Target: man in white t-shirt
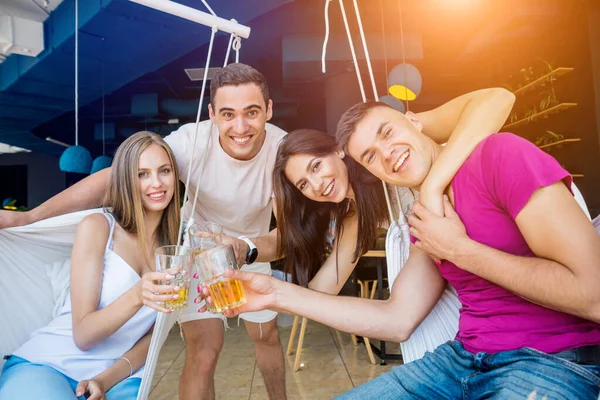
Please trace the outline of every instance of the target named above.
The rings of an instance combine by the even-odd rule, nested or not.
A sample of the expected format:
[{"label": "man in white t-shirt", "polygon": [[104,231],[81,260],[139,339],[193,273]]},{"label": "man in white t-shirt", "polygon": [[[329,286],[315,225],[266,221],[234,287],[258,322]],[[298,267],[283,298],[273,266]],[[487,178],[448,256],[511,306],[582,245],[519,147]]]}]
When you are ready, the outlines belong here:
[{"label": "man in white t-shirt", "polygon": [[[233,244],[240,264],[244,270],[271,274],[269,261],[276,259],[276,236],[268,234],[272,208],[272,174],[278,144],[286,132],[266,122],[272,117],[272,103],[265,77],[251,66],[237,63],[229,65],[217,73],[211,80],[210,121],[201,122],[198,126],[195,152],[190,180],[189,198],[193,201],[197,182],[200,177],[200,191],[194,215],[194,221],[214,221],[222,226],[228,242]],[[215,399],[214,374],[223,342],[224,329],[223,314],[198,313],[200,305],[194,304],[195,290],[190,290],[189,308],[181,311],[180,318],[186,344],[186,359],[180,382],[180,400]],[[250,338],[254,341],[256,362],[263,376],[269,397],[273,400],[285,399],[285,370],[282,348],[276,323],[276,312],[268,310],[241,315]],[[98,207],[102,202],[110,171],[109,167],[84,179],[29,212],[1,215],[0,228],[23,225],[54,216],[88,208]],[[165,138],[174,153],[182,180],[186,180],[196,131],[196,124],[187,124]],[[200,166],[208,134],[210,138],[204,169]],[[189,220],[191,206],[188,198],[181,217]],[[263,236],[251,241],[243,236],[252,237]]]},{"label": "man in white t-shirt", "polygon": [[[272,208],[272,174],[278,144],[286,132],[266,122],[272,117],[272,102],[269,98],[266,80],[258,71],[244,64],[231,64],[211,79],[210,121],[201,122],[198,127],[195,156],[192,166],[188,200],[183,207],[182,218],[189,219],[195,191],[199,189],[193,220],[215,222],[222,226],[224,232],[235,245],[243,270],[271,274],[270,260],[274,258],[276,242],[258,239],[254,244],[247,237],[258,237],[268,234]],[[186,363],[181,377],[180,394],[181,399],[196,399],[201,396],[214,397],[214,373],[223,343],[223,314],[198,313],[199,305],[192,300],[197,296],[192,294],[185,309],[180,314],[179,321],[182,325],[186,344]],[[282,349],[276,323],[277,312],[267,310],[240,315],[255,346],[255,356],[271,399],[285,399],[285,374]],[[187,177],[196,128],[196,124],[187,124],[165,138],[174,153],[182,179]],[[207,142],[206,160],[201,162]],[[191,287],[196,288],[197,280],[193,280]],[[199,179],[200,187],[195,187]]]}]

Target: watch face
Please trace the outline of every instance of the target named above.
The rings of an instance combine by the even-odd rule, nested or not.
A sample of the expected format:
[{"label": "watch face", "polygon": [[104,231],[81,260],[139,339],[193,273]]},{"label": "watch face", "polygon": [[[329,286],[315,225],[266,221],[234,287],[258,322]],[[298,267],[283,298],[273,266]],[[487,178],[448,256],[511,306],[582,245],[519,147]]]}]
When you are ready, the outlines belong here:
[{"label": "watch face", "polygon": [[249,251],[247,256],[246,259],[246,264],[252,264],[256,259],[258,255],[258,250],[255,248],[254,248]]}]

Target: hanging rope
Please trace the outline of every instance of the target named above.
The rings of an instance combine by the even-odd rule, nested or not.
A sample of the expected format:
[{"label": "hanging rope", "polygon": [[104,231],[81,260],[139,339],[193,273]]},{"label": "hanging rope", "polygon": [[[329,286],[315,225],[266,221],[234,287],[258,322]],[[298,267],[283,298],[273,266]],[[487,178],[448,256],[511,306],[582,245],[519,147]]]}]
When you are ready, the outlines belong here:
[{"label": "hanging rope", "polygon": [[[145,400],[149,393],[153,374],[155,370],[158,357],[158,353],[167,336],[170,329],[178,319],[179,311],[169,314],[159,313],[155,326],[154,332],[152,336],[144,373],[137,400]],[[218,29],[216,26],[212,28],[204,74],[196,121],[196,129],[190,157],[185,187],[184,201],[187,201],[189,190],[189,184],[197,139],[200,119],[206,85],[214,41]],[[212,122],[205,145],[203,156],[200,166],[203,171],[212,131]],[[198,194],[199,180],[198,182],[191,211],[191,217],[187,226],[187,230],[193,223],[193,217]],[[182,215],[180,223],[178,239],[177,245],[181,244],[184,217]]]},{"label": "hanging rope", "polygon": [[[203,102],[207,79],[211,56],[215,35],[218,30],[216,26],[214,26],[211,31],[211,35],[205,68],[197,114],[194,139],[192,146],[190,159],[188,167],[188,173],[186,178],[184,200],[187,199],[189,191],[189,184],[196,145],[198,134],[199,125]],[[194,204],[191,211],[191,217],[187,226],[188,230],[193,223],[193,218],[198,191],[198,187],[196,187],[196,191],[193,204]],[[181,243],[184,218],[181,216],[178,239],[178,245],[182,244]],[[212,130],[212,123],[207,140],[203,160],[204,161],[211,135],[209,134]],[[203,163],[202,163],[202,170],[204,165]]]},{"label": "hanging rope", "polygon": [[[343,2],[343,0],[339,0],[340,5],[346,31],[355,68],[356,73],[363,102],[367,101],[363,85],[357,58],[355,53],[353,41],[351,35]],[[361,39],[362,39],[369,71],[372,77],[372,70],[369,57],[363,30],[362,23],[359,23],[359,27],[361,34]],[[389,215],[391,221],[394,221],[393,211],[389,195],[386,184],[382,181]],[[375,95],[377,99],[377,92],[374,83],[374,79],[372,79],[373,89]],[[355,9],[357,16],[360,15],[357,6]],[[360,22],[360,17],[358,17],[358,18]]]},{"label": "hanging rope", "polygon": [[324,17],[325,21],[325,36],[322,48],[322,59],[321,57],[322,65],[322,73],[326,73],[326,63],[325,58],[326,60],[327,45],[329,37],[329,3],[333,0],[326,0],[325,3]]},{"label": "hanging rope", "polygon": [[385,21],[383,9],[383,0],[380,0],[380,4],[382,32],[383,41],[384,59],[385,70],[386,88],[386,93],[388,89],[389,87],[389,74],[388,70],[387,49],[387,45],[385,33]]},{"label": "hanging rope", "polygon": [[241,46],[241,38],[238,36],[235,37],[233,44],[233,48],[236,54],[235,61],[237,63],[239,63],[239,54]]},{"label": "hanging rope", "polygon": [[[405,94],[403,98],[408,99],[408,94],[406,86],[406,61],[405,50],[404,37],[403,22],[402,7],[401,0],[398,0],[398,6],[400,22],[401,44],[402,57],[404,68],[403,68],[404,88]],[[406,112],[410,111],[409,107],[409,103],[406,99]]]},{"label": "hanging rope", "polygon": [[[235,33],[231,33],[230,36],[228,45],[223,66],[223,68],[227,66],[229,61],[230,53],[232,46],[233,40],[238,37],[237,36]],[[238,22],[234,19],[232,19],[229,21],[236,23]]]},{"label": "hanging rope", "polygon": [[376,87],[375,80],[373,72],[372,67],[365,36],[363,27],[361,17],[357,3],[357,0],[353,0],[354,7],[357,18],[358,25],[364,52],[367,65],[374,95],[375,101],[379,101],[379,99]]},{"label": "hanging rope", "polygon": [[201,0],[204,5],[213,16],[217,16],[216,14],[208,4],[205,0]]},{"label": "hanging rope", "polygon": [[348,23],[346,14],[343,2],[343,0],[339,0],[339,2],[346,31],[354,64],[358,82],[363,102],[367,101],[362,81],[360,70],[357,59],[352,38]]}]

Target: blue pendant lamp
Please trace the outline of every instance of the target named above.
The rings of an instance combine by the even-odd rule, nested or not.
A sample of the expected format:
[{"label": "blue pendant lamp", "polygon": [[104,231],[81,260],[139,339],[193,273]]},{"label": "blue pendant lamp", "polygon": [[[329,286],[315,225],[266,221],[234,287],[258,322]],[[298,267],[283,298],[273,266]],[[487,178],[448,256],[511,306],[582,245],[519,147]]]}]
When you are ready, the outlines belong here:
[{"label": "blue pendant lamp", "polygon": [[388,77],[388,92],[397,99],[404,101],[410,101],[415,100],[421,91],[422,85],[422,78],[420,73],[417,68],[413,65],[405,63],[401,63],[393,68]]},{"label": "blue pendant lamp", "polygon": [[379,101],[380,101],[403,113],[406,111],[403,102],[394,97],[390,95],[385,95],[381,97],[380,96]]},{"label": "blue pendant lamp", "polygon": [[104,117],[105,117],[104,78],[104,68],[102,64],[101,68],[102,80],[102,146],[103,154],[95,159],[94,160],[91,169],[90,174],[93,174],[103,169],[110,167],[112,163],[112,158],[105,155],[105,122]]},{"label": "blue pendant lamp", "polygon": [[60,171],[84,174],[89,174],[92,166],[92,157],[89,151],[85,148],[78,145],[78,111],[79,107],[78,98],[78,0],[75,0],[75,146],[72,146],[66,149],[61,156],[59,162]]}]

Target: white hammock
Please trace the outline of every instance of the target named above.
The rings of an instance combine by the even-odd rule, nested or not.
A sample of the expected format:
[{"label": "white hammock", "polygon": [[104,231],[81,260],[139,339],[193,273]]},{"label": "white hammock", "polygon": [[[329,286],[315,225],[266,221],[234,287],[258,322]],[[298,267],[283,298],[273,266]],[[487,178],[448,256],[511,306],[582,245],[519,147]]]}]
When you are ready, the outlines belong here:
[{"label": "white hammock", "polygon": [[[28,340],[31,332],[48,324],[53,319],[53,312],[58,299],[64,300],[64,291],[68,287],[69,271],[69,264],[64,262],[70,258],[77,226],[82,219],[91,214],[102,211],[100,208],[69,214],[45,220],[26,226],[0,230],[0,268],[2,276],[0,283],[0,356],[9,354]],[[2,359],[0,367],[5,363]]]},{"label": "white hammock", "polygon": [[[404,363],[410,362],[423,357],[427,351],[432,352],[440,345],[455,338],[458,328],[459,312],[461,304],[453,287],[448,285],[439,301],[431,312],[412,334],[408,340],[400,344]],[[386,251],[388,278],[388,287],[391,289],[397,276],[409,257],[410,239],[409,229],[402,205],[406,210],[411,202],[399,194],[399,188],[387,184],[387,192],[391,191],[396,194],[392,207],[392,214],[399,215],[398,219],[393,221],[388,231],[386,239]],[[408,189],[403,192],[408,194]]]}]

